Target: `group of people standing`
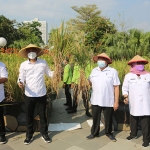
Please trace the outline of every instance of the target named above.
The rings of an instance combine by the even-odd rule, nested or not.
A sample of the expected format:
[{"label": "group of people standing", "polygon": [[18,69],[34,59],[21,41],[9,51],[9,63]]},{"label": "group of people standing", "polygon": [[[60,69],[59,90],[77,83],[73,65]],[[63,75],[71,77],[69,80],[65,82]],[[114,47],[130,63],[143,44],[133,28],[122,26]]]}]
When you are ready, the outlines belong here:
[{"label": "group of people standing", "polygon": [[[104,53],[102,53],[94,57],[94,59],[97,63],[97,67],[91,70],[87,77],[92,90],[90,98],[86,91],[82,90],[82,97],[86,111],[86,115],[93,118],[93,124],[91,130],[91,134],[85,138],[89,139],[89,140],[99,136],[100,128],[101,113],[103,110],[105,121],[105,133],[108,138],[112,141],[116,141],[112,131],[112,120],[113,112],[117,110],[119,106],[119,88],[120,82],[117,70],[109,66],[112,62],[112,61],[108,55]],[[19,53],[22,56],[28,59],[20,65],[18,81],[17,81],[19,88],[24,88],[25,92],[26,118],[26,128],[27,126],[26,139],[24,140],[24,144],[30,144],[33,139],[34,132],[33,127],[34,110],[36,106],[40,117],[41,132],[42,138],[45,142],[49,143],[52,141],[48,135],[48,130],[46,114],[46,88],[44,80],[44,74],[52,78],[54,73],[54,72],[50,70],[45,60],[39,59],[38,57],[43,54],[43,50],[40,48],[32,44],[31,44],[26,47],[20,50]],[[144,70],[144,65],[149,62],[137,54],[135,57],[131,59],[128,63],[130,66],[130,72],[127,74],[125,76],[122,87],[122,94],[124,98],[124,103],[129,105],[131,117],[130,120],[130,126],[131,130],[130,134],[127,138],[127,140],[132,140],[133,138],[137,138],[138,126],[138,121],[141,121],[142,132],[143,138],[143,142],[142,146],[147,147],[149,146],[150,138],[150,73]],[[69,64],[69,60],[65,59],[63,62],[64,66],[65,64],[64,71],[63,81],[64,85],[66,98],[66,102],[64,105],[68,106],[66,109],[68,113],[76,113],[78,104],[78,87],[80,75],[80,66],[75,64],[73,72],[71,71],[71,67]],[[0,105],[5,98],[4,93],[4,84],[7,80],[8,74],[5,64],[0,63]],[[3,115],[3,107],[0,106],[0,143],[3,144],[7,142],[5,135],[5,129]],[[73,101],[70,93],[71,85],[74,90]],[[90,114],[89,109],[89,97],[92,107],[92,115]]]},{"label": "group of people standing", "polygon": [[[64,66],[63,79],[63,87],[65,88],[66,102],[64,105],[69,107],[66,108],[66,110],[68,114],[75,113],[77,112],[77,110],[79,99],[79,97],[80,91],[82,96],[84,106],[85,108],[86,114],[88,117],[92,117],[92,116],[89,111],[89,91],[88,87],[85,86],[87,85],[82,86],[78,85],[80,84],[81,72],[81,68],[77,62],[75,64],[72,70],[70,63],[69,65],[69,60],[66,58],[63,62]],[[92,69],[91,64],[88,64],[85,69],[85,77],[88,77]],[[73,89],[73,95],[72,97],[71,94],[71,89]],[[73,100],[72,99],[73,96]]]}]

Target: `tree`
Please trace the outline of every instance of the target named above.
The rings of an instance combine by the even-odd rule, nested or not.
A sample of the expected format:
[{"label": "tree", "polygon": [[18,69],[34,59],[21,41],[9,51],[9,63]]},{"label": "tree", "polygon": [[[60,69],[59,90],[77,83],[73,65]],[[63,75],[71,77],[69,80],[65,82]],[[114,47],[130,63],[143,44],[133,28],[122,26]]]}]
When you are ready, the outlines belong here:
[{"label": "tree", "polygon": [[102,52],[103,48],[103,40],[102,42],[103,37],[107,34],[114,34],[116,31],[115,25],[112,23],[111,23],[109,19],[102,17],[94,17],[87,21],[87,22],[84,28],[85,36],[86,38],[85,43],[86,45],[90,45],[94,50],[94,52]]},{"label": "tree", "polygon": [[7,46],[6,44],[7,48],[10,44],[14,43],[13,42],[17,37],[17,29],[15,28],[16,24],[16,20],[10,20],[5,17],[6,16],[0,15],[0,37],[4,37],[7,41]]},{"label": "tree", "polygon": [[19,49],[31,43],[36,45],[39,46],[41,45],[39,44],[44,44],[44,43],[41,36],[42,33],[39,31],[38,27],[42,25],[38,22],[33,22],[31,23],[20,23],[17,25],[18,29],[17,28],[18,37],[10,46],[12,47],[19,48]]},{"label": "tree", "polygon": [[83,6],[79,7],[75,6],[70,7],[79,14],[77,16],[75,19],[70,19],[68,22],[70,23],[77,28],[77,29],[82,30],[86,24],[86,22],[95,17],[100,16],[101,12],[100,9],[99,11],[97,5],[93,4],[94,5],[86,5],[85,7]]}]

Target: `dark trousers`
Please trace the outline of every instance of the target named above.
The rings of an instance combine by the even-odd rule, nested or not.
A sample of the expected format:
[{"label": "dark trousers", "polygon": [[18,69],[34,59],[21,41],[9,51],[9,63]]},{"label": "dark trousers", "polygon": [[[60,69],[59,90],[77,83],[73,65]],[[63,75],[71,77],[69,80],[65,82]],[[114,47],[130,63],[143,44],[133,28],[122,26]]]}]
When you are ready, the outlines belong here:
[{"label": "dark trousers", "polygon": [[143,142],[149,142],[150,138],[150,116],[132,116],[131,114],[130,119],[130,130],[131,128],[130,136],[133,137],[137,136],[138,128],[138,122],[140,119],[141,125],[143,138]]},{"label": "dark trousers", "polygon": [[[5,127],[4,123],[3,110],[3,106],[0,106],[0,136],[5,136]],[[0,104],[2,104],[1,102]]]},{"label": "dark trousers", "polygon": [[32,137],[34,132],[33,125],[34,117],[34,113],[35,107],[37,107],[38,113],[38,114],[40,117],[40,131],[42,135],[44,134],[48,134],[47,118],[46,117],[46,94],[45,96],[39,97],[29,97],[25,96],[26,113],[26,124],[27,130],[26,137],[32,138],[30,137]]},{"label": "dark trousers", "polygon": [[[89,95],[88,90],[84,87],[81,88],[82,93],[82,97],[84,106],[86,111],[89,111]],[[78,96],[80,93],[78,86],[78,84],[75,84],[74,87],[73,102],[73,109],[77,109],[78,103]]]},{"label": "dark trousers", "polygon": [[114,113],[113,107],[103,107],[96,105],[92,105],[92,109],[93,123],[91,130],[91,134],[94,135],[99,135],[100,127],[101,114],[102,110],[103,110],[105,122],[105,134],[108,135],[112,135],[112,119],[113,111]]},{"label": "dark trousers", "polygon": [[65,84],[65,92],[66,98],[66,102],[70,108],[71,106],[72,108],[72,99],[70,89],[71,91],[71,85],[69,84]]}]

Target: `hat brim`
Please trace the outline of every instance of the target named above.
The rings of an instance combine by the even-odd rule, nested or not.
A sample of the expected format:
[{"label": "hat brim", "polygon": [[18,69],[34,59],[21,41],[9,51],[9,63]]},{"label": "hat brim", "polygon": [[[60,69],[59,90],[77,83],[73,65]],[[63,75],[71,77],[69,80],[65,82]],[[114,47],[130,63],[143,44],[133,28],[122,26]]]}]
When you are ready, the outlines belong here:
[{"label": "hat brim", "polygon": [[19,52],[19,54],[21,57],[28,58],[28,54],[26,50],[30,48],[36,49],[37,51],[37,57],[43,55],[44,54],[44,50],[43,52],[42,48],[38,47],[24,47],[26,48],[22,48]]},{"label": "hat brim", "polygon": [[94,56],[93,59],[96,63],[98,60],[98,58],[103,58],[107,59],[108,64],[112,64],[112,60],[108,57],[102,56]]},{"label": "hat brim", "polygon": [[142,63],[147,64],[149,62],[146,60],[131,60],[133,61],[129,61],[128,64],[128,65],[132,65],[132,63],[140,62],[144,62]]}]

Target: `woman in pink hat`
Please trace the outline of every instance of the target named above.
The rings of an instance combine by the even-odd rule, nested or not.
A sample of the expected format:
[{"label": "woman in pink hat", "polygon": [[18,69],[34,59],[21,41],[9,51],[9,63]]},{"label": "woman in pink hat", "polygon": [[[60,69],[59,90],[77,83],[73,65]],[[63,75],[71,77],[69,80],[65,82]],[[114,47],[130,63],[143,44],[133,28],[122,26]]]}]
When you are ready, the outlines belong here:
[{"label": "woman in pink hat", "polygon": [[144,65],[148,63],[149,62],[137,54],[135,57],[131,59],[127,64],[131,66],[130,71],[130,73],[126,74],[126,75],[123,82],[122,91],[124,98],[124,103],[127,104],[129,103],[130,115],[130,130],[131,128],[130,136],[127,137],[127,140],[131,140],[135,138],[137,138],[138,126],[138,122],[140,119],[142,130],[143,138],[143,142],[142,146],[147,147],[149,146],[150,134],[150,73],[146,71],[145,72]]}]

